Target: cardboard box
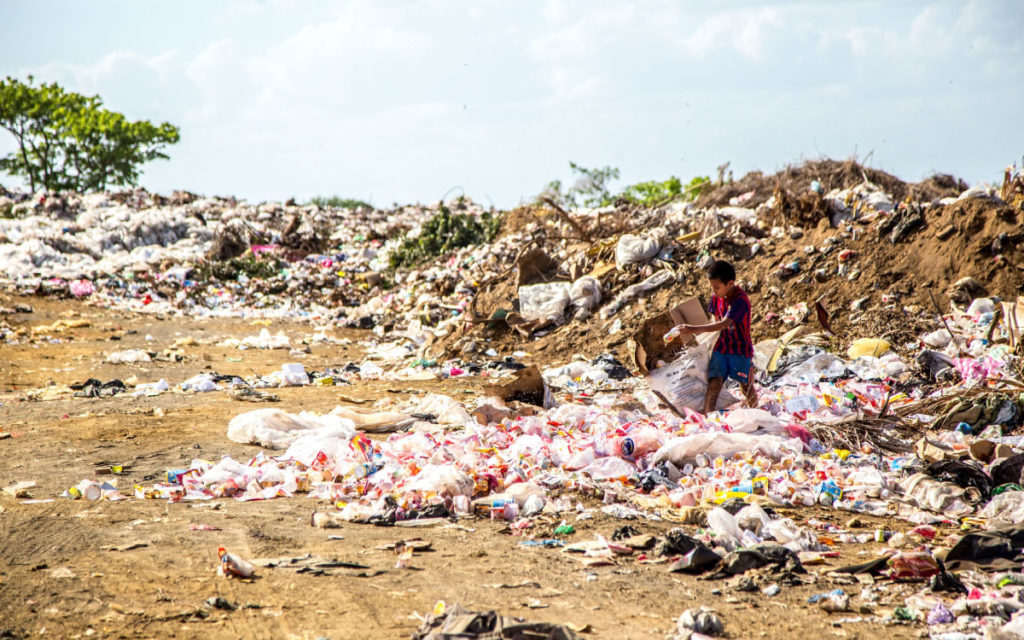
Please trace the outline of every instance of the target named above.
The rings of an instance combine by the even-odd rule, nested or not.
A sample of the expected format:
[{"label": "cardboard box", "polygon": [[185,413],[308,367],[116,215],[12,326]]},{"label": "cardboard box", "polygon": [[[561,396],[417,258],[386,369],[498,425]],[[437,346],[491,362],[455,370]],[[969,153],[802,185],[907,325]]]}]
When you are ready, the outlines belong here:
[{"label": "cardboard box", "polygon": [[647,375],[659,359],[668,362],[673,361],[683,348],[696,344],[696,338],[689,334],[671,346],[665,346],[663,336],[676,324],[706,324],[710,321],[697,297],[691,297],[675,307],[658,315],[645,319],[638,330],[631,337],[629,345],[629,354],[632,359],[633,368],[642,375]]}]

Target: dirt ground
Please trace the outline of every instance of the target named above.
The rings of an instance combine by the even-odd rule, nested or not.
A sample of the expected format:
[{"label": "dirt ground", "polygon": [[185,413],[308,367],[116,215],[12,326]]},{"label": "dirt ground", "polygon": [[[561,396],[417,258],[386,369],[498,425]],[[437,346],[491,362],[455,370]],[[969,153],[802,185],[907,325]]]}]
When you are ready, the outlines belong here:
[{"label": "dirt ground", "polygon": [[[90,325],[58,335],[62,341],[0,346],[0,430],[14,436],[0,441],[0,487],[32,479],[35,504],[0,493],[0,638],[407,638],[439,601],[531,619],[584,626],[583,638],[663,638],[684,609],[705,604],[722,613],[727,638],[918,637],[924,627],[904,624],[884,625],[867,619],[888,614],[920,585],[889,584],[872,612],[829,614],[805,602],[809,596],[839,588],[856,597],[863,584],[840,584],[822,574],[827,568],[866,561],[881,545],[837,545],[840,556],[809,568],[804,586],[783,586],[778,596],[736,591],[729,582],[669,573],[666,564],[642,564],[625,557],[611,566],[585,567],[578,558],[554,549],[524,546],[499,523],[470,516],[452,524],[415,528],[350,525],[329,531],[310,527],[310,514],[321,504],[304,497],[255,502],[70,501],[58,494],[105,466],[123,465],[125,474],[95,476],[114,481],[129,496],[135,483],[152,484],[169,469],[187,466],[194,457],[248,459],[261,449],[227,440],[226,423],[237,414],[266,406],[327,412],[346,397],[403,399],[428,390],[466,398],[479,389],[480,379],[421,382],[368,382],[351,386],[283,388],[277,405],[257,405],[233,400],[224,392],[96,399],[27,400],[26,392],[49,385],[137,375],[141,382],[165,378],[173,385],[205,370],[231,374],[267,373],[298,358],[285,350],[243,351],[210,345],[219,338],[251,336],[262,327],[247,320],[209,320],[145,317],[68,302],[0,295],[0,306],[31,304],[36,311],[4,317],[13,326],[37,326],[68,318],[87,320]],[[250,559],[314,555],[362,566],[303,573],[283,567],[261,569],[253,581],[230,580],[215,574],[219,546]],[[161,350],[185,335],[201,339],[182,362],[103,365],[104,353],[129,348]],[[360,360],[359,332],[338,330],[333,335],[355,340],[350,346],[316,345],[300,360],[309,369]],[[596,518],[577,522],[570,542],[608,536],[626,522],[599,513]],[[377,547],[414,537],[430,541],[432,550],[416,554],[412,569],[396,569],[394,552]],[[804,524],[810,517],[844,526],[850,513],[806,509],[783,512]],[[284,330],[295,342],[312,329],[310,325],[275,321],[270,331]],[[862,518],[870,529],[908,530],[907,522]],[[661,533],[673,526],[663,522],[632,521],[644,533]],[[558,522],[537,522],[526,535],[547,538]],[[238,609],[219,609],[204,601],[221,596]],[[592,507],[599,503],[592,495],[579,497]],[[213,525],[221,530],[193,530],[194,525]],[[836,622],[863,616],[862,622]]]}]

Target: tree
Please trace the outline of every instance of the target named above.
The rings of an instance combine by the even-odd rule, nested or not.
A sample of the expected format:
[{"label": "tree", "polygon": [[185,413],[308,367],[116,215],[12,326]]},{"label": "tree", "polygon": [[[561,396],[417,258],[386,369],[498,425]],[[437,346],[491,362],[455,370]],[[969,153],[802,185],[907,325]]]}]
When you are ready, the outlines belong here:
[{"label": "tree", "polygon": [[576,208],[582,206],[594,207],[608,205],[612,200],[612,195],[608,186],[609,182],[619,178],[619,169],[608,166],[601,168],[588,169],[570,161],[569,165],[576,178],[572,186],[563,192],[561,180],[550,181],[540,196],[551,198],[560,204],[569,208]]},{"label": "tree", "polygon": [[31,189],[87,191],[105,189],[109,186],[133,186],[137,184],[142,164],[155,159],[168,159],[163,148],[180,140],[179,129],[167,122],[157,125],[145,120],[131,122],[122,114],[104,109],[100,98],[67,91],[56,83],[34,85],[30,75],[26,84],[9,76],[0,83],[0,125],[14,136],[19,149],[0,159],[0,171],[25,177]]}]

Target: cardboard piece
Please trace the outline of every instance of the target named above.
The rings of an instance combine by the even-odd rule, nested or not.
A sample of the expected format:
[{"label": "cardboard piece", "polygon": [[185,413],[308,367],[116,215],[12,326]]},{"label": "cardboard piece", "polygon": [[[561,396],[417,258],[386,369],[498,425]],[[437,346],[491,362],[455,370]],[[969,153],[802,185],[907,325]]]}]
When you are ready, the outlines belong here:
[{"label": "cardboard piece", "polygon": [[548,282],[556,278],[551,277],[558,271],[559,264],[540,248],[534,248],[519,257],[517,262],[518,272],[517,288],[534,284]]},{"label": "cardboard piece", "polygon": [[698,340],[692,335],[687,335],[669,347],[664,344],[663,336],[676,324],[706,324],[710,322],[698,298],[693,296],[669,310],[645,320],[631,338],[629,351],[634,369],[645,375],[649,374],[659,359],[668,362],[674,360],[683,349],[696,344]]},{"label": "cardboard piece", "polygon": [[1001,303],[1003,311],[1003,322],[1010,336],[1010,345],[1011,349],[1016,350],[1018,346],[1024,338],[1024,296],[1019,296],[1014,304],[1005,301]]},{"label": "cardboard piece", "polygon": [[484,395],[497,397],[506,402],[517,401],[535,405],[546,409],[551,408],[554,404],[550,391],[537,366],[533,365],[514,372],[514,379],[508,383],[486,385],[482,388]]}]

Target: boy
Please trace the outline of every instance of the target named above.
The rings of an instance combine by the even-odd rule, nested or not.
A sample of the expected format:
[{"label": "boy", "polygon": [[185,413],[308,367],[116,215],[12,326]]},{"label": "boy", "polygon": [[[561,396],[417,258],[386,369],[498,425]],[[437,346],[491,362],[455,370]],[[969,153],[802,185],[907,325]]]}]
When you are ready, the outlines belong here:
[{"label": "boy", "polygon": [[706,325],[679,325],[673,329],[680,334],[713,332],[722,331],[716,342],[708,368],[708,383],[704,409],[705,416],[715,410],[717,399],[726,379],[731,378],[739,382],[746,398],[749,407],[757,407],[757,396],[753,386],[753,373],[752,364],[753,348],[750,332],[751,309],[748,295],[735,283],[736,275],[734,267],[727,261],[717,260],[705,271],[713,294],[707,310],[716,320]]}]

